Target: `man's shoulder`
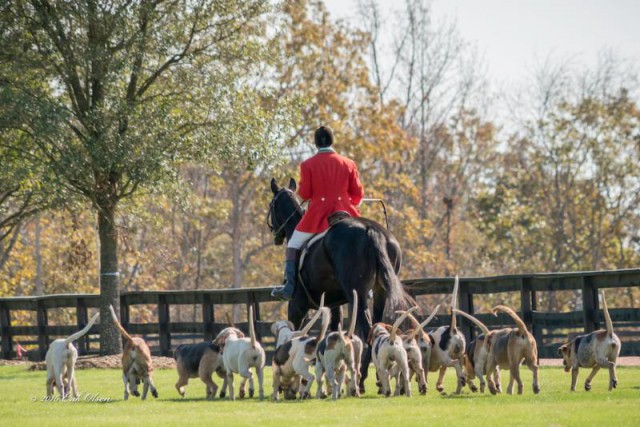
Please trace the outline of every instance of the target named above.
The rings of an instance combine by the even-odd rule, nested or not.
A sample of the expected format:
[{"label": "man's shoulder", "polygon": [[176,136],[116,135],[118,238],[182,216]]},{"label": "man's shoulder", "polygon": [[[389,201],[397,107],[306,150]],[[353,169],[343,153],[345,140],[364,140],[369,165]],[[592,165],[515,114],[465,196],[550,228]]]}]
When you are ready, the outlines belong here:
[{"label": "man's shoulder", "polygon": [[355,162],[351,159],[335,152],[328,153],[318,153],[302,162],[304,164],[310,165],[316,163],[333,162],[337,162],[346,163],[351,165],[355,165]]}]

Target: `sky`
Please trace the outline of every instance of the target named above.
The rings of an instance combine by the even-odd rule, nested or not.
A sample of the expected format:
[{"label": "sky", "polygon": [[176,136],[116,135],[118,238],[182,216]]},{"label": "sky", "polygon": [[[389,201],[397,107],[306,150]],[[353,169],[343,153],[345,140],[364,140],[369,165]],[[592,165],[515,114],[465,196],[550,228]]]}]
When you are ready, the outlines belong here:
[{"label": "sky", "polygon": [[[457,22],[458,29],[465,40],[474,44],[482,55],[486,64],[489,79],[495,82],[515,82],[524,80],[531,69],[548,58],[570,58],[586,65],[595,63],[598,53],[610,48],[618,56],[640,66],[640,0],[431,0],[434,19],[454,18]],[[357,0],[324,0],[332,16],[350,21],[357,13]],[[381,9],[386,12],[395,4],[402,4],[402,0],[380,0]]]}]

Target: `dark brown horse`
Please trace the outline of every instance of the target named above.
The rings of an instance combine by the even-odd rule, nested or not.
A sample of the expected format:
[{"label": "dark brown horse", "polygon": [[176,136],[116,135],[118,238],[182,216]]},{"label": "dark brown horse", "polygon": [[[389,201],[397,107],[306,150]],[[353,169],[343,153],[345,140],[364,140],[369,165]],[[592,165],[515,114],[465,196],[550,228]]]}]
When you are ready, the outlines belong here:
[{"label": "dark brown horse", "polygon": [[[325,236],[310,246],[300,270],[300,278],[288,307],[288,317],[296,326],[300,326],[309,309],[316,307],[321,295],[325,292],[325,305],[332,308],[332,330],[337,330],[337,324],[340,320],[339,306],[346,303],[353,304],[353,289],[357,292],[359,301],[367,302],[368,291],[373,290],[373,324],[382,321],[386,305],[389,310],[408,307],[410,300],[397,276],[401,265],[401,251],[397,240],[386,228],[371,220],[363,218],[348,218],[342,220],[330,228]],[[291,178],[288,188],[280,188],[273,178],[270,186],[274,195],[269,207],[267,222],[273,235],[275,244],[280,245],[293,234],[295,227],[302,217],[303,212],[295,196],[296,182]],[[365,344],[371,325],[366,302],[358,306],[356,327],[359,336]],[[371,355],[369,349],[364,354],[360,387],[363,391]]]}]

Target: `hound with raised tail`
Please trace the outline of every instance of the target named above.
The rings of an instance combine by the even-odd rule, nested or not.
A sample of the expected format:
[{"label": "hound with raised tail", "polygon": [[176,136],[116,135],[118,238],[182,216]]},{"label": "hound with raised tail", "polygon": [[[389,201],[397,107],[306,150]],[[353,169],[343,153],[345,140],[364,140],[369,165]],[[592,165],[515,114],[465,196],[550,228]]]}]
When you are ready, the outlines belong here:
[{"label": "hound with raised tail", "polygon": [[53,387],[55,383],[61,399],[65,399],[71,390],[74,398],[78,397],[77,385],[75,375],[75,366],[78,355],[77,350],[72,343],[87,333],[91,328],[99,316],[99,312],[90,319],[90,320],[84,328],[68,337],[54,340],[50,345],[45,357],[47,373],[46,385],[47,397],[53,396]]},{"label": "hound with raised tail", "polygon": [[[307,334],[301,334],[301,331],[296,331],[295,327],[291,321],[285,320],[281,320],[273,323],[270,328],[272,333],[276,338],[276,342],[275,349],[279,348],[281,345],[297,337],[302,336]],[[324,299],[325,295],[324,292],[321,296],[319,307],[324,307]],[[312,324],[317,320],[317,316],[315,320],[311,320]]]},{"label": "hound with raised tail", "polygon": [[[437,305],[428,318],[422,324],[410,313],[409,317],[416,327],[402,335],[403,344],[407,354],[410,372],[409,379],[410,382],[415,374],[417,380],[419,393],[423,395],[427,393],[427,387],[425,371],[423,361],[423,346],[421,342],[425,337],[424,327],[429,324],[439,311],[440,305]],[[402,391],[411,386],[409,381],[408,385],[401,382]],[[398,376],[397,365],[391,375]],[[427,335],[426,339],[429,341],[429,351],[431,350],[430,345],[431,343]]]},{"label": "hound with raised tail", "polygon": [[613,327],[606,303],[604,291],[601,291],[603,308],[606,326],[606,330],[598,330],[586,335],[578,336],[569,342],[560,347],[558,351],[563,358],[563,363],[565,372],[572,371],[571,391],[575,391],[578,375],[579,367],[592,368],[592,371],[585,381],[585,390],[590,392],[592,380],[601,367],[609,370],[609,392],[617,387],[616,364],[621,348],[621,342],[619,338],[613,331]]},{"label": "hound with raised tail", "polygon": [[[486,373],[489,350],[485,343],[494,336],[510,332],[509,328],[491,331],[479,320],[475,317],[458,309],[454,309],[454,312],[463,316],[475,324],[483,333],[467,344],[465,355],[465,368],[468,385],[472,392],[477,392],[478,388],[473,381],[476,377],[480,379],[480,391],[484,393],[486,385],[484,377]],[[494,382],[498,391],[501,391],[500,377],[500,373],[497,368],[494,373]]]},{"label": "hound with raised tail", "polygon": [[463,369],[464,355],[466,344],[465,338],[461,331],[457,329],[456,315],[453,309],[457,308],[457,299],[459,287],[459,279],[457,275],[455,278],[451,307],[451,325],[447,326],[442,326],[429,333],[433,343],[431,354],[425,364],[428,368],[425,369],[427,377],[429,372],[439,371],[439,376],[436,384],[436,388],[439,392],[443,392],[443,382],[447,367],[455,367],[457,378],[457,382],[456,395],[460,393],[466,382],[466,375]]},{"label": "hound with raised tail", "polygon": [[492,378],[496,373],[496,368],[509,369],[510,377],[507,393],[512,395],[514,380],[518,385],[518,395],[523,393],[523,385],[520,375],[520,365],[523,361],[533,373],[533,391],[537,394],[540,390],[538,380],[538,358],[537,345],[534,337],[527,329],[521,318],[511,309],[505,306],[499,305],[492,309],[495,316],[499,311],[507,313],[517,323],[517,328],[510,328],[504,333],[491,335],[484,345],[489,347],[486,376],[490,392],[495,395],[498,389]]},{"label": "hound with raised tail", "polygon": [[349,393],[355,397],[359,397],[360,368],[363,348],[362,340],[355,334],[355,328],[358,309],[358,295],[353,289],[353,301],[349,327],[345,335],[339,322],[339,330],[328,334],[324,340],[320,341],[316,352],[315,375],[317,383],[317,389],[316,398],[321,398],[325,396],[322,387],[322,376],[326,374],[327,394],[331,392],[332,400],[336,400],[341,394],[342,385],[345,380],[345,372],[349,370]]},{"label": "hound with raised tail", "polygon": [[222,354],[225,370],[227,374],[228,390],[229,391],[228,398],[235,401],[233,373],[237,373],[243,378],[240,384],[239,395],[241,399],[245,396],[245,388],[247,380],[249,381],[249,396],[253,398],[254,392],[254,384],[253,375],[249,368],[254,368],[258,377],[259,393],[260,400],[264,400],[264,390],[263,386],[264,380],[265,353],[263,348],[256,339],[253,316],[253,307],[249,305],[249,332],[250,338],[246,338],[238,329],[232,327],[226,328],[219,333],[214,342],[222,348]]},{"label": "hound with raised tail", "polygon": [[152,378],[153,368],[150,350],[144,339],[137,337],[131,337],[121,325],[112,306],[110,304],[110,311],[115,325],[126,341],[122,356],[122,362],[124,389],[124,400],[128,400],[130,393],[137,397],[140,395],[137,389],[138,383],[143,382],[143,391],[141,399],[145,400],[150,387],[153,398],[158,398],[158,394]]},{"label": "hound with raised tail", "polygon": [[[315,358],[316,345],[323,340],[331,319],[329,308],[323,306],[322,300],[321,305],[312,319],[300,332],[298,336],[277,347],[276,351],[272,359],[273,383],[273,398],[276,402],[279,397],[279,392],[283,391],[287,399],[291,397],[295,398],[295,393],[299,390],[301,399],[309,398],[314,376],[308,371]],[[307,335],[315,323],[322,314],[322,325],[318,337],[311,337]]]},{"label": "hound with raised tail", "polygon": [[[377,372],[378,378],[381,383],[381,388],[380,393],[387,397],[391,396],[391,387],[390,382],[391,372],[394,364],[397,364],[399,368],[399,375],[402,376],[405,384],[409,384],[409,371],[407,355],[401,337],[397,335],[399,325],[402,323],[407,316],[419,307],[415,306],[405,312],[394,322],[393,326],[382,323],[378,323],[372,326],[369,336],[369,344],[372,349],[372,359]],[[396,391],[395,395],[399,395],[399,380],[396,376]],[[406,393],[406,397],[411,397],[411,389],[407,386]]]}]

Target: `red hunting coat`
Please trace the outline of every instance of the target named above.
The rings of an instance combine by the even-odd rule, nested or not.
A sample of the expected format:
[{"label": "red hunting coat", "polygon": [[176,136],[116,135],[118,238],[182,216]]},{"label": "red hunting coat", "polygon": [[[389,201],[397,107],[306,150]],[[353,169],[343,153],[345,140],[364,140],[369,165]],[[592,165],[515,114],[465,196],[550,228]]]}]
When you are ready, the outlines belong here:
[{"label": "red hunting coat", "polygon": [[363,187],[360,181],[358,171],[354,162],[332,151],[321,151],[301,164],[300,168],[301,172],[298,193],[303,200],[311,200],[307,211],[295,229],[307,233],[321,233],[329,227],[327,217],[337,211],[347,211],[351,216],[359,217],[360,213],[356,206],[360,204],[363,196]]}]

